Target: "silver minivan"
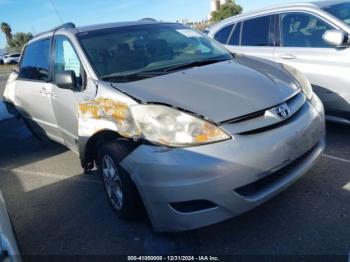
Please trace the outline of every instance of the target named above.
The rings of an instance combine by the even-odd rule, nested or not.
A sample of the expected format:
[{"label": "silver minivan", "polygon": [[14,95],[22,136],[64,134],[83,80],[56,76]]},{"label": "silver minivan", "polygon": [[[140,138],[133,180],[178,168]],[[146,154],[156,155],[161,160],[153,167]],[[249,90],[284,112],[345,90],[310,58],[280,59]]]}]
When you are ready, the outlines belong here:
[{"label": "silver minivan", "polygon": [[322,1],[311,3],[300,3],[277,6],[255,11],[229,18],[210,28],[209,36],[224,44],[230,51],[262,58],[286,64],[296,68],[306,75],[312,84],[315,91],[324,104],[328,119],[350,124],[350,47],[349,35],[350,31],[350,1]]},{"label": "silver minivan", "polygon": [[47,137],[68,147],[79,155],[83,167],[88,171],[98,167],[111,205],[120,218],[127,219],[138,215],[143,203],[155,229],[159,231],[182,231],[209,225],[236,216],[261,204],[285,189],[309,170],[321,154],[325,146],[325,122],[323,105],[314,93],[306,77],[293,68],[257,58],[234,55],[215,41],[181,24],[144,20],[140,21],[81,27],[68,24],[37,36],[26,45],[19,66],[19,72],[13,72],[8,81],[4,96],[7,107],[17,109],[30,128],[39,137]]}]

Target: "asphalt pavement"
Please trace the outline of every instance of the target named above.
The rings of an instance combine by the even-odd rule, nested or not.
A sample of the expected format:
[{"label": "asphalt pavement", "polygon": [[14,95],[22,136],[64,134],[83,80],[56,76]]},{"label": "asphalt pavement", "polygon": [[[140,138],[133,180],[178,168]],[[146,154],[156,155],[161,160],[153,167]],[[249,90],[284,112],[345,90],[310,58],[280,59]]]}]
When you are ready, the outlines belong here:
[{"label": "asphalt pavement", "polygon": [[[311,171],[284,192],[261,206],[247,213],[219,224],[185,233],[161,234],[153,231],[146,215],[140,217],[137,221],[125,222],[118,219],[108,203],[101,179],[97,174],[84,174],[80,166],[78,157],[64,147],[54,143],[43,143],[34,138],[26,128],[21,120],[12,119],[0,122],[0,187],[5,197],[21,252],[24,256],[43,255],[132,255],[140,254],[147,255],[192,254],[223,255],[277,255],[320,256],[326,261],[333,261],[328,255],[338,255],[339,261],[346,261],[350,250],[350,127],[339,125],[329,124],[327,130],[327,147],[325,153]],[[0,91],[4,84],[0,76]]]}]

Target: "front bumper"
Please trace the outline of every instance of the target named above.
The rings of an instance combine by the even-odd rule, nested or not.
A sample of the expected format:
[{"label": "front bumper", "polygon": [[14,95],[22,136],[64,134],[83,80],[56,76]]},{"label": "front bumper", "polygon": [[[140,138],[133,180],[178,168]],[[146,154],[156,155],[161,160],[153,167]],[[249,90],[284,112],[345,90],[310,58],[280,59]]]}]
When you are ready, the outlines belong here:
[{"label": "front bumper", "polygon": [[[311,168],[324,149],[325,145],[325,123],[323,107],[316,95],[311,102],[306,102],[302,108],[284,125],[264,132],[247,135],[233,135],[234,139],[218,143],[196,147],[177,149],[169,149],[146,145],[141,145],[126,158],[121,163],[124,169],[129,172],[139,190],[155,230],[160,231],[183,231],[205,226],[231,218],[249,210],[259,205],[274,196],[293,183]],[[223,126],[230,133],[230,126]]]}]

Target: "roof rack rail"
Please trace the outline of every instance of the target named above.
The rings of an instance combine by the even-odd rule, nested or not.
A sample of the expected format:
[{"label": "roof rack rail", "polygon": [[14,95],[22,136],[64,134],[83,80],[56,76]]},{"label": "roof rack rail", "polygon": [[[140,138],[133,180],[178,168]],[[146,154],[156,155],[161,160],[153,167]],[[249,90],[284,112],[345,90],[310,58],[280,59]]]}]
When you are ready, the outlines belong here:
[{"label": "roof rack rail", "polygon": [[76,28],[75,24],[71,22],[67,22],[69,23],[65,23],[50,30],[40,33],[34,36],[37,37],[47,33],[53,32],[53,33],[61,29],[65,29]]},{"label": "roof rack rail", "polygon": [[143,18],[138,21],[144,21],[157,22],[157,20],[153,18]]}]

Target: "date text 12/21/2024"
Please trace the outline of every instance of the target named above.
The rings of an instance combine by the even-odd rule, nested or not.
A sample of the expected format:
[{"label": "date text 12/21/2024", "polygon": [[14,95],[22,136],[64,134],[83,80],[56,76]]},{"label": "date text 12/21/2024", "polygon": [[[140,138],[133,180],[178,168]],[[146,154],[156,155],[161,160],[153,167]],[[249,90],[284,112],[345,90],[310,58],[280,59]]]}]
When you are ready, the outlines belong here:
[{"label": "date text 12/21/2024", "polygon": [[128,261],[220,261],[219,257],[213,256],[128,256]]},{"label": "date text 12/21/2024", "polygon": [[215,256],[128,256],[128,261],[220,261],[220,258]]}]

